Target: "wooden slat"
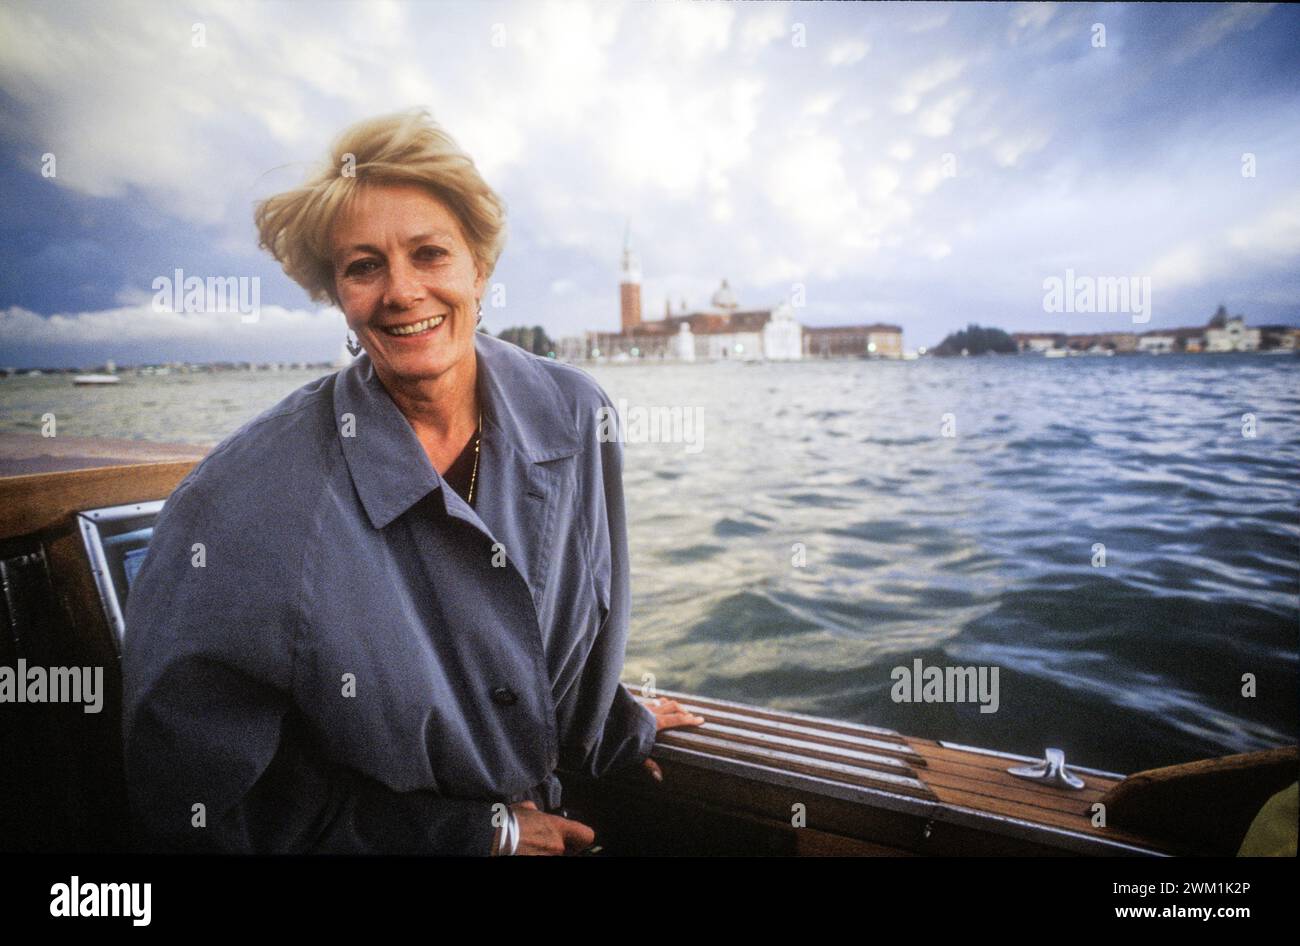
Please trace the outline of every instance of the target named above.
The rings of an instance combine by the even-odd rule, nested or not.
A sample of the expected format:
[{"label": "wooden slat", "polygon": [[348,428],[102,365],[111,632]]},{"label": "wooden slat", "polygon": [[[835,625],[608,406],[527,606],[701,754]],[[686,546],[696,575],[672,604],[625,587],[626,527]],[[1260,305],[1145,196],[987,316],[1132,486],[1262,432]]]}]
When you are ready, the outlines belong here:
[{"label": "wooden slat", "polygon": [[807,723],[771,719],[733,710],[724,710],[706,706],[701,701],[682,698],[676,701],[686,710],[705,717],[707,722],[736,727],[781,738],[798,740],[808,744],[895,756],[904,759],[911,765],[924,766],[926,761],[899,737],[863,736],[832,731]]},{"label": "wooden slat", "polygon": [[[1003,774],[1007,768],[1030,763],[977,752],[970,752],[950,746],[944,746],[935,741],[908,737],[907,742],[917,752],[927,759],[945,759],[983,771]],[[1090,773],[1079,773],[1090,786],[1094,785],[1108,787],[1112,786],[1121,780]]]},{"label": "wooden slat", "polygon": [[1015,764],[1010,760],[938,745],[928,740],[910,739],[909,743],[930,761],[925,781],[942,802],[1158,850],[1169,851],[1169,845],[1111,827],[1094,827],[1090,809],[1115,782],[1098,776],[1085,775],[1086,788],[1078,791],[1033,783],[1013,776],[1005,770]]},{"label": "wooden slat", "polygon": [[970,780],[960,771],[960,767],[942,761],[938,761],[925,772],[925,782],[935,788],[942,786],[974,795],[1011,801],[1029,808],[1037,808],[1069,815],[1088,815],[1092,804],[1100,801],[1104,793],[1093,790],[1070,791],[1038,787],[1029,782],[997,784],[990,781]]},{"label": "wooden slat", "polygon": [[76,471],[0,478],[0,539],[25,535],[65,525],[76,511],[167,498],[197,461],[174,462],[88,469]]},{"label": "wooden slat", "polygon": [[881,789],[916,798],[932,798],[934,794],[907,769],[894,772],[886,772],[860,765],[851,765],[790,752],[714,738],[703,733],[678,730],[665,730],[659,734],[658,740],[661,744],[708,752],[717,756],[764,765],[851,785]]},{"label": "wooden slat", "polygon": [[[817,717],[799,713],[777,711],[755,706],[660,689],[656,691],[656,696],[679,701],[684,700],[702,708],[712,708],[720,710],[744,713],[754,718],[814,726],[830,733],[875,737],[903,743],[903,737],[895,731],[890,729]],[[633,687],[632,692],[639,696],[644,696],[639,689]]]},{"label": "wooden slat", "polygon": [[1017,799],[1025,803],[1062,811],[1086,810],[1091,803],[1099,801],[1114,782],[1094,776],[1085,776],[1085,789],[1070,790],[1016,778],[1005,770],[1018,763],[1008,760],[936,746],[932,749],[921,740],[911,741],[922,755],[928,756],[927,781],[963,789],[972,793]]}]

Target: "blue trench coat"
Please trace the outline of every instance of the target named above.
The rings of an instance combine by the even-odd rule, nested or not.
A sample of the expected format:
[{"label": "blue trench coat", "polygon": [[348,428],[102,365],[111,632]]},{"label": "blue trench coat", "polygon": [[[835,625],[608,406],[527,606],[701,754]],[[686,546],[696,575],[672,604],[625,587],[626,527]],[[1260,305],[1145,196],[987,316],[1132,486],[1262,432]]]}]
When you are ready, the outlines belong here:
[{"label": "blue trench coat", "polygon": [[482,333],[475,334],[483,431],[474,509],[446,487],[363,353],[349,368],[306,385],[226,439],[188,475],[164,506],[145,562],[128,596],[123,654],[125,772],[134,825],[148,848],[235,852],[490,853],[493,803],[532,799],[545,811],[560,806],[559,764],[595,777],[645,759],[655,740],[655,718],[620,682],[629,619],[630,591],[620,442],[597,437],[598,409],[613,405],[591,376]]}]

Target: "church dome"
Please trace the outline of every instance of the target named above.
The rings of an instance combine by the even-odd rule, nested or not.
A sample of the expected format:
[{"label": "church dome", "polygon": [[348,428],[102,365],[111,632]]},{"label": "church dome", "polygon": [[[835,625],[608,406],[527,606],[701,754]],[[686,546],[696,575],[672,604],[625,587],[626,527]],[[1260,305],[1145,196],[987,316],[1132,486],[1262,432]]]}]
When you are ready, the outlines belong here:
[{"label": "church dome", "polygon": [[737,308],[738,304],[734,294],[730,288],[726,279],[724,278],[719,288],[712,296],[711,303],[715,308],[732,309]]}]

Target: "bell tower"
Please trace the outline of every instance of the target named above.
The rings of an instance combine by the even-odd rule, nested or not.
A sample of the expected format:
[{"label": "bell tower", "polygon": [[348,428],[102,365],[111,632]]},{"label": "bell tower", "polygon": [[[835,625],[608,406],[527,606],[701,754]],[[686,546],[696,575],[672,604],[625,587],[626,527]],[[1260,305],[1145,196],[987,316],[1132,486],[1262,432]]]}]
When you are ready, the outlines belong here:
[{"label": "bell tower", "polygon": [[641,293],[641,275],[639,263],[630,246],[630,223],[625,229],[625,237],[622,261],[620,285],[621,330],[625,334],[638,326],[642,323]]}]

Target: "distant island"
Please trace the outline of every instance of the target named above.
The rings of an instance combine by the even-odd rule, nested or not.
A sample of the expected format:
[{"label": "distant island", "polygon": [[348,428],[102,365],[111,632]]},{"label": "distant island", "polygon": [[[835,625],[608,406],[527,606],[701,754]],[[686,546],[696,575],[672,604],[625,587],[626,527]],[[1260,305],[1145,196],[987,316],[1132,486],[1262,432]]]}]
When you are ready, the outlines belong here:
[{"label": "distant island", "polygon": [[1006,332],[997,328],[985,328],[971,323],[967,328],[950,334],[944,338],[940,345],[932,350],[932,354],[939,357],[969,355],[998,354],[1013,354],[1018,352],[1016,341]]},{"label": "distant island", "polygon": [[536,355],[548,357],[556,357],[557,344],[551,340],[542,326],[538,325],[530,328],[525,326],[511,327],[502,330],[496,337],[510,342]]},{"label": "distant island", "polygon": [[1229,316],[1226,306],[1221,304],[1205,326],[1150,330],[1142,333],[1122,332],[1071,334],[1060,332],[1023,332],[1010,334],[1001,329],[971,324],[965,329],[950,334],[930,353],[939,357],[993,354],[1030,354],[1057,357],[1069,355],[1091,355],[1237,352],[1300,352],[1300,328],[1282,325],[1247,327],[1244,315]]}]

